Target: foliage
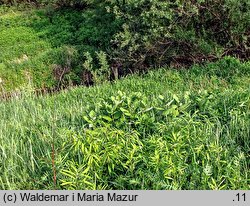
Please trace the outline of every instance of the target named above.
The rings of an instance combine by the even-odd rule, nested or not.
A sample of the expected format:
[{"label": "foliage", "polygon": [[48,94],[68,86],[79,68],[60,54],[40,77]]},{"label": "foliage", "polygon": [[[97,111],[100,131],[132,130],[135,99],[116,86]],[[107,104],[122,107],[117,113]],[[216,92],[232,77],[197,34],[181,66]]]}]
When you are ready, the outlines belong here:
[{"label": "foliage", "polygon": [[110,76],[110,71],[106,53],[102,51],[98,52],[96,52],[95,60],[98,62],[95,65],[94,60],[89,52],[85,52],[84,54],[85,60],[83,64],[83,68],[85,72],[90,73],[93,78],[94,83],[99,84],[97,83],[102,83],[108,80]]},{"label": "foliage", "polygon": [[143,69],[144,66],[162,65],[171,61],[187,61],[192,63],[202,61],[205,59],[218,58],[225,54],[230,54],[229,50],[238,50],[238,57],[249,58],[249,51],[247,52],[249,45],[249,34],[250,26],[249,22],[250,14],[250,3],[246,0],[242,1],[236,0],[218,0],[184,1],[180,0],[170,1],[164,1],[154,0],[150,1],[144,0],[138,1],[123,1],[122,6],[120,1],[113,1],[114,6],[107,9],[116,15],[117,18],[123,21],[122,30],[117,33],[113,43],[116,50],[113,54],[117,61],[123,62],[124,67],[128,68]]},{"label": "foliage", "polygon": [[[94,0],[31,0],[0,0],[0,91],[1,95],[0,108],[0,189],[250,189],[250,152],[249,143],[250,107],[249,18],[250,1],[244,0],[185,0],[162,1],[158,0],[108,0],[104,1]],[[40,96],[33,93],[33,89],[42,88],[62,87],[83,83],[90,85],[97,83],[95,87],[67,89],[58,94]],[[139,70],[144,75],[138,76],[134,75],[122,80],[109,83],[105,82]],[[149,68],[155,69],[163,65],[171,66],[157,71],[148,71]],[[248,61],[244,62],[226,55],[234,55]],[[186,65],[191,66],[189,70],[179,69]],[[221,60],[206,64],[205,60]],[[9,97],[6,91],[12,91]],[[180,68],[175,71],[171,67]]]},{"label": "foliage", "polygon": [[[97,0],[66,0],[60,1],[39,0],[35,1],[7,1],[16,5],[11,7],[1,6],[1,14],[0,18],[1,24],[1,47],[11,46],[16,48],[3,52],[1,59],[9,75],[0,74],[6,83],[5,90],[13,90],[28,84],[21,72],[35,74],[32,81],[35,87],[55,87],[60,84],[66,85],[70,82],[75,85],[85,83],[92,86],[89,82],[98,83],[117,78],[138,71],[142,73],[149,69],[165,65],[170,65],[177,68],[190,66],[196,63],[202,63],[206,61],[213,61],[229,55],[248,60],[250,54],[249,33],[250,3],[246,0],[209,0],[189,1],[177,0],[172,1],[146,0],[120,1],[107,0],[103,1]],[[50,56],[56,56],[58,51],[67,47],[75,48],[76,54],[70,72],[63,76],[63,80],[53,77],[54,65],[62,65],[64,62],[57,62],[58,58],[50,60]],[[30,53],[39,53],[39,58],[30,64],[30,58],[25,65],[8,65],[12,58],[22,59],[25,54],[28,58]],[[87,74],[83,67],[86,52],[90,54],[93,59],[93,71]],[[30,2],[30,6],[23,6],[22,2]],[[48,62],[44,59],[49,53]],[[19,47],[19,42],[26,45]],[[40,48],[47,44],[45,49]],[[17,72],[11,70],[12,66]],[[5,35],[9,32],[13,35]],[[37,42],[31,45],[32,41]],[[20,30],[25,31],[20,34]]]},{"label": "foliage", "polygon": [[[0,101],[0,189],[135,189],[249,189],[250,177],[249,147],[250,95],[249,97],[250,66],[249,62],[241,63],[237,59],[228,58],[202,66],[195,65],[189,70],[180,70],[162,69],[158,71],[152,71],[142,76],[135,75],[111,84],[107,83],[100,86],[70,89],[59,94],[37,97],[27,92],[20,96],[5,102]],[[52,162],[54,160],[57,181],[54,186]]]},{"label": "foliage", "polygon": [[[115,21],[113,16],[106,13],[105,8],[98,7],[94,9],[90,8],[84,12],[69,8],[60,10],[44,8],[36,9],[32,8],[0,7],[0,48],[2,52],[0,54],[0,76],[4,81],[3,87],[5,92],[12,91],[19,89],[31,83],[35,89],[58,87],[58,85],[65,86],[72,84],[80,84],[84,82],[83,71],[82,65],[85,60],[83,53],[88,52],[95,58],[93,67],[102,69],[99,73],[104,75],[99,80],[107,80],[109,75],[109,70],[106,64],[109,64],[109,58],[107,54],[103,55],[104,51],[109,48],[109,43],[113,35],[117,30],[119,23]],[[63,73],[67,57],[67,47],[74,50],[71,60],[70,70],[63,76],[62,81],[59,77]],[[96,53],[101,54],[100,62]]]}]

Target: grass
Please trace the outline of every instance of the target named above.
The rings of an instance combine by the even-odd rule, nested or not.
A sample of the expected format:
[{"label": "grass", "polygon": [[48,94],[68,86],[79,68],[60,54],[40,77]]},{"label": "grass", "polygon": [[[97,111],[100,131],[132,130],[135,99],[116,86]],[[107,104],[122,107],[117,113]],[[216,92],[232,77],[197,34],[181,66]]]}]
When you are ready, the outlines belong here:
[{"label": "grass", "polygon": [[160,69],[141,76],[134,75],[112,83],[107,83],[90,88],[79,87],[63,91],[57,95],[36,97],[26,91],[22,97],[5,102],[0,102],[0,189],[154,189],[250,189],[250,145],[250,62],[243,63],[231,58],[227,58],[220,61],[202,66],[194,66],[189,70]]},{"label": "grass", "polygon": [[[75,84],[82,84],[81,73],[83,69],[82,64],[84,57],[84,52],[88,51],[92,53],[108,47],[111,38],[118,26],[111,15],[104,14],[103,8],[88,8],[83,12],[70,9],[55,10],[47,8],[21,8],[0,6],[0,77],[4,82],[0,90],[2,92],[17,90],[21,89],[31,83],[36,88],[47,88],[55,87],[57,83],[56,79],[53,75],[53,71],[54,65],[59,65],[64,66],[67,57],[63,55],[69,50],[76,50],[75,55],[70,57],[70,71],[68,75]],[[96,13],[103,14],[101,19]]]},{"label": "grass", "polygon": [[[195,65],[189,70],[176,70],[169,68],[163,68],[140,76],[134,75],[118,81],[106,83],[89,88],[84,87],[70,88],[54,95],[36,96],[31,92],[36,88],[53,87],[58,84],[53,75],[53,65],[63,65],[70,61],[69,78],[79,85],[82,81],[81,76],[84,52],[88,51],[93,53],[107,48],[119,25],[112,15],[95,15],[104,12],[101,8],[89,8],[83,12],[66,9],[58,10],[8,7],[0,6],[0,93],[21,89],[23,94],[7,101],[0,100],[0,189],[250,189],[250,76],[250,62],[244,62],[228,57],[217,62],[201,65]],[[75,55],[70,56],[67,51]]]},{"label": "grass", "polygon": [[13,8],[9,8],[1,7],[0,12],[0,59],[0,78],[5,82],[2,88],[4,92],[22,88],[23,87],[28,85],[31,80],[35,87],[42,87],[46,84],[50,87],[53,83],[53,79],[51,73],[51,63],[45,60],[52,48],[51,44],[48,40],[39,38],[39,34],[35,30],[29,26],[31,20],[28,18],[33,16],[33,10],[18,10]]}]

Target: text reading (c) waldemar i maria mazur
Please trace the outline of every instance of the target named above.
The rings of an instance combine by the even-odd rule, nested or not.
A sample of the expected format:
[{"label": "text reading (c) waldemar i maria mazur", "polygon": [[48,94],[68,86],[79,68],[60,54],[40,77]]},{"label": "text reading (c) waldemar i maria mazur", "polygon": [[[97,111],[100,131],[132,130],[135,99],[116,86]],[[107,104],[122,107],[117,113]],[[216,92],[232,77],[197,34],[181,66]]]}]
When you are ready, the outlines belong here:
[{"label": "text reading (c) waldemar i maria mazur", "polygon": [[36,194],[28,193],[20,193],[20,195],[21,201],[30,202],[37,202],[35,201],[42,202],[46,201],[53,202],[60,202],[75,201],[79,202],[86,201],[98,202],[99,201],[127,201],[134,202],[138,200],[138,195],[124,194],[119,194],[116,192],[110,193],[110,192],[106,194],[102,194],[96,193],[97,194],[80,193],[64,194],[55,194],[35,193]]}]

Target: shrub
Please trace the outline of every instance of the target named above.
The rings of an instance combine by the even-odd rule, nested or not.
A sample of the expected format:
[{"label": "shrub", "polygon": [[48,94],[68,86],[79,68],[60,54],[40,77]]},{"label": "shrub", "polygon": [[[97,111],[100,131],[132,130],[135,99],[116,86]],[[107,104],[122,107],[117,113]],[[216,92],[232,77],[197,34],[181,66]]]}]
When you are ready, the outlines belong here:
[{"label": "shrub", "polygon": [[[105,81],[109,80],[110,76],[110,70],[107,58],[107,54],[105,52],[101,51],[97,52],[96,50],[94,57],[96,58],[94,60],[89,52],[85,52],[84,55],[85,60],[82,66],[83,66],[84,71],[85,75],[85,81],[92,81],[96,83],[101,83]],[[89,75],[86,76],[87,72]],[[96,60],[96,64],[95,62]]]},{"label": "shrub", "polygon": [[249,45],[249,33],[250,25],[249,21],[250,13],[250,3],[246,0],[241,1],[237,0],[204,0],[194,1],[190,0],[186,1],[179,0],[167,1],[151,0],[153,1],[143,0],[138,1],[133,1],[119,1],[113,1],[113,6],[108,8],[108,11],[113,12],[117,18],[123,21],[122,30],[116,34],[113,43],[113,47],[116,51],[113,54],[118,62],[119,61],[127,68],[143,69],[144,65],[160,65],[174,61],[181,61],[185,63],[191,63],[203,61],[206,59],[214,59],[228,53],[229,50],[233,50],[242,51],[237,55],[241,58],[241,53],[244,53]]}]

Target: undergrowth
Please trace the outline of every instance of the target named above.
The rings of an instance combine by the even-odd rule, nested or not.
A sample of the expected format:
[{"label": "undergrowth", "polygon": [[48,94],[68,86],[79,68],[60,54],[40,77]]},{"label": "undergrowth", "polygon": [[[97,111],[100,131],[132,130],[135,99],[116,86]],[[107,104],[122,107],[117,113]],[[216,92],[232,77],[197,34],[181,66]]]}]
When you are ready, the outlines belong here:
[{"label": "undergrowth", "polygon": [[[107,14],[104,7],[88,8],[84,12],[70,8],[58,9],[50,8],[21,7],[12,7],[0,6],[0,77],[3,82],[0,93],[18,90],[30,84],[35,88],[51,88],[63,85],[74,85],[85,84],[85,78],[83,73],[84,67],[82,66],[85,60],[84,53],[88,52],[96,57],[94,61],[96,66],[98,57],[97,52],[100,53],[104,50],[108,50],[111,38],[117,30],[119,23],[115,20],[113,15]],[[69,64],[66,61],[68,58]]]},{"label": "undergrowth", "polygon": [[242,63],[230,57],[220,61],[202,66],[194,66],[189,70],[177,70],[161,69],[157,71],[152,71],[142,76],[131,76],[125,79],[89,88],[73,88],[55,95],[36,97],[27,91],[21,97],[0,103],[0,189],[154,189],[250,189],[250,156],[250,94],[250,62]]}]

